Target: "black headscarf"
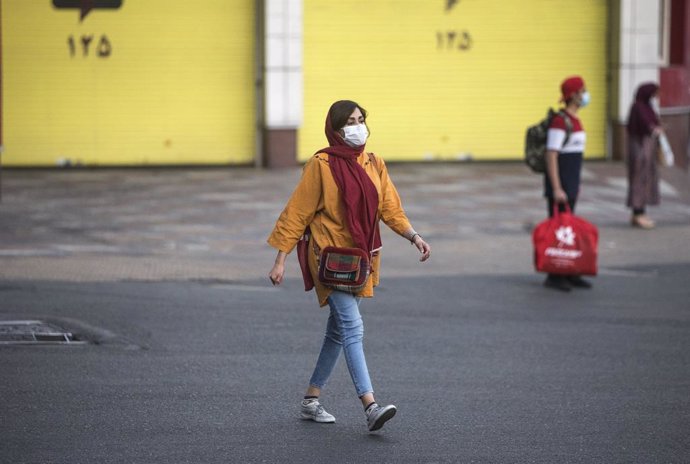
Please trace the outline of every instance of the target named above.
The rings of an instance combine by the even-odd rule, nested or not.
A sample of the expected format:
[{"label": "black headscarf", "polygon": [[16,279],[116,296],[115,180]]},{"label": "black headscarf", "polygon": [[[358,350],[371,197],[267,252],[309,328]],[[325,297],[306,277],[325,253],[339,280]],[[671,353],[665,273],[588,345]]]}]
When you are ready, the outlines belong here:
[{"label": "black headscarf", "polygon": [[658,91],[659,87],[656,83],[647,83],[639,86],[636,94],[635,101],[631,107],[628,119],[627,130],[631,137],[639,140],[646,136],[650,135],[655,127],[659,125],[659,118],[651,104],[651,97]]}]

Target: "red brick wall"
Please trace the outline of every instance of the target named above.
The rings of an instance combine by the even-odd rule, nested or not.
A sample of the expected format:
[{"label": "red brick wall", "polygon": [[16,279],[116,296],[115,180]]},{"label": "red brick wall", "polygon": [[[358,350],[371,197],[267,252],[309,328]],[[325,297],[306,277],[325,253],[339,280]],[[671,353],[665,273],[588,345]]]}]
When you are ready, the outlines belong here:
[{"label": "red brick wall", "polygon": [[660,105],[662,109],[662,122],[666,130],[675,155],[677,165],[684,169],[688,169],[688,162],[687,155],[690,142],[690,0],[671,0],[671,18],[669,66],[660,69]]},{"label": "red brick wall", "polygon": [[671,5],[670,57],[669,67],[660,68],[660,83],[661,87],[660,98],[661,107],[675,107],[690,106],[690,6],[688,0],[672,0]]},{"label": "red brick wall", "polygon": [[298,166],[297,157],[297,135],[295,129],[266,129],[264,137],[264,167],[275,168],[280,168]]}]

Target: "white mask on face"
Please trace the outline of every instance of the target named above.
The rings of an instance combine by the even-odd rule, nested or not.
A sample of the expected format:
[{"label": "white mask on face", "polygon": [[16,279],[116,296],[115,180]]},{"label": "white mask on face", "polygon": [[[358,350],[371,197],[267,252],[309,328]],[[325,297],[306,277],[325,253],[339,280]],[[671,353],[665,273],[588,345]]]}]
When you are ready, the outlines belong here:
[{"label": "white mask on face", "polygon": [[580,105],[581,109],[582,108],[586,107],[590,102],[591,101],[591,97],[588,91],[585,91],[582,95]]},{"label": "white mask on face", "polygon": [[344,135],[343,140],[344,138],[345,143],[352,147],[358,147],[364,145],[369,135],[367,128],[365,124],[359,124],[351,126],[343,126]]},{"label": "white mask on face", "polygon": [[656,113],[659,114],[660,110],[660,106],[659,101],[657,97],[653,97],[652,99],[651,97],[650,104],[651,106]]}]

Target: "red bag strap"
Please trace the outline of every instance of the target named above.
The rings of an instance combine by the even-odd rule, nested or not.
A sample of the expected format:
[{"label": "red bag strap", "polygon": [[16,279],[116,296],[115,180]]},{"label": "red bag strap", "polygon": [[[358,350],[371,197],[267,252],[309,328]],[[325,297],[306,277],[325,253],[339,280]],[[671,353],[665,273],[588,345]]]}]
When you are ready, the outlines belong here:
[{"label": "red bag strap", "polygon": [[[379,164],[377,161],[375,154],[371,152],[367,152],[368,157],[371,164],[373,164],[376,168],[376,169],[379,176],[380,178],[382,174],[382,169],[381,169]],[[373,243],[374,237],[372,237],[372,242],[369,247],[369,249],[373,248]],[[370,252],[370,259],[376,254],[374,253]]]},{"label": "red bag strap", "polygon": [[[561,212],[559,207],[560,203],[554,201],[553,210],[553,216],[558,218]],[[569,204],[567,201],[563,203],[565,206],[565,213],[572,214],[572,212]]]}]

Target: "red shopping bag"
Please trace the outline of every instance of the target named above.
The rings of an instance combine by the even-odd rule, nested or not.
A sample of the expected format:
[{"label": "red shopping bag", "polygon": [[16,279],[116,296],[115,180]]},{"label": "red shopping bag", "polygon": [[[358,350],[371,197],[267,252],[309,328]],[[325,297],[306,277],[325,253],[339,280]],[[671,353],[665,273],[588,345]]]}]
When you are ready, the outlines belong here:
[{"label": "red shopping bag", "polygon": [[558,204],[554,206],[554,216],[537,225],[533,232],[533,237],[535,267],[538,272],[566,275],[597,275],[597,260],[598,230],[594,225],[582,218],[572,214],[570,208],[566,203],[566,212],[559,212]]}]

